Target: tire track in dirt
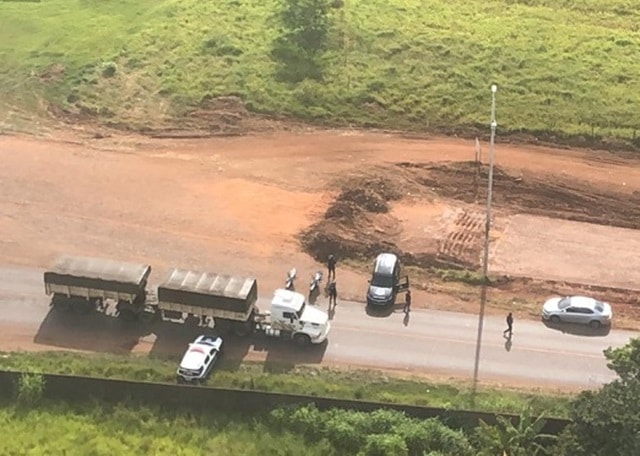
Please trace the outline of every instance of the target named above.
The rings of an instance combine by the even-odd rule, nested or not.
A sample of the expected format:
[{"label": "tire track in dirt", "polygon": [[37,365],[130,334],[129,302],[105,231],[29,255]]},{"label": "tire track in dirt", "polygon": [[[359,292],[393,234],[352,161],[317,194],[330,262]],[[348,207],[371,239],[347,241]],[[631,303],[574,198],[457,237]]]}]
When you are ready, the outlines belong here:
[{"label": "tire track in dirt", "polygon": [[479,246],[482,236],[482,231],[484,218],[482,213],[473,210],[463,209],[456,218],[453,224],[453,229],[450,230],[446,238],[440,245],[437,254],[437,258],[443,261],[454,263],[464,263],[473,267],[477,266],[479,260],[477,257]]}]

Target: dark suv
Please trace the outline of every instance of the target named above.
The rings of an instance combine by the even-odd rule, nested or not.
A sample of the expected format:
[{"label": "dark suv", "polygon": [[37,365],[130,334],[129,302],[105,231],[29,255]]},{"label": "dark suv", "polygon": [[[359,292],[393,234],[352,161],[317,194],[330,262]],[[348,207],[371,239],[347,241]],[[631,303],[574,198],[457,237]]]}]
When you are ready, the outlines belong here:
[{"label": "dark suv", "polygon": [[367,294],[367,306],[383,306],[394,305],[397,293],[408,290],[409,284],[407,276],[401,277],[401,267],[400,262],[396,255],[391,253],[383,253],[378,255],[375,261],[369,287]]}]

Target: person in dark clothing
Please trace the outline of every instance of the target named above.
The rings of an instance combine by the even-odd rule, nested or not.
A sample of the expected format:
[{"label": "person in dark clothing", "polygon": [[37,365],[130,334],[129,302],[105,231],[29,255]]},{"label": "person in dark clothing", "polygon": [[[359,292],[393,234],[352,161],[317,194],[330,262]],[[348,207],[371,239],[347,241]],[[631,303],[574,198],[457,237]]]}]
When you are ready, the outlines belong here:
[{"label": "person in dark clothing", "polygon": [[336,260],[333,254],[330,254],[328,258],[327,264],[328,270],[328,275],[327,280],[335,279],[335,269],[337,261]]},{"label": "person in dark clothing", "polygon": [[329,300],[329,306],[331,309],[332,303],[334,308],[337,304],[337,289],[335,280],[334,280],[332,281],[331,281],[328,288]]},{"label": "person in dark clothing", "polygon": [[503,335],[506,335],[508,332],[508,338],[509,336],[510,338],[513,333],[513,320],[514,322],[513,316],[511,312],[510,311],[506,318],[507,328],[504,332],[503,330]]},{"label": "person in dark clothing", "polygon": [[412,298],[410,289],[409,291],[408,289],[405,295],[405,299],[404,312],[406,313],[410,312],[411,302]]}]

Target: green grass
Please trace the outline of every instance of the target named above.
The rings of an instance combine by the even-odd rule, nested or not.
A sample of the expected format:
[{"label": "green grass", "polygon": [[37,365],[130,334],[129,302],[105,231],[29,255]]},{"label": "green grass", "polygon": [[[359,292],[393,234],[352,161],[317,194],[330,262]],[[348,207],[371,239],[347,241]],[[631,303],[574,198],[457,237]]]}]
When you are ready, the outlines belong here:
[{"label": "green grass", "polygon": [[6,113],[0,119],[9,122],[12,111],[41,109],[49,103],[71,110],[138,127],[181,118],[182,113],[208,96],[239,95],[253,111],[290,115],[315,121],[450,131],[462,131],[488,125],[491,82],[498,82],[498,118],[500,133],[525,131],[544,136],[590,135],[634,139],[640,122],[640,62],[638,58],[640,10],[632,0],[346,0],[344,8],[332,11],[331,47],[323,59],[324,81],[291,85],[274,80],[276,65],[269,54],[278,29],[273,17],[277,0],[246,2],[239,0],[198,1],[194,0],[48,0],[41,3],[0,2],[0,91]]},{"label": "green grass", "polygon": [[[235,366],[222,362],[207,383],[212,386],[356,399],[460,409],[472,409],[501,412],[517,412],[529,405],[533,411],[550,416],[566,417],[570,395],[557,393],[553,394],[540,390],[530,389],[526,391],[504,388],[479,388],[474,400],[469,384],[451,381],[438,383],[417,378],[399,378],[378,371],[364,370],[343,370],[302,366],[295,367],[258,363],[245,363]],[[175,382],[176,361],[149,358],[141,356],[126,356],[56,352],[29,353],[25,352],[0,353],[0,369],[28,372],[96,376],[111,378],[159,382]]]},{"label": "green grass", "polygon": [[51,403],[47,403],[31,408],[25,408],[10,404],[0,409],[0,454],[7,455],[29,454],[34,455],[170,455],[174,456],[217,455],[290,455],[299,454],[320,455],[335,454],[325,442],[305,442],[303,438],[285,430],[277,430],[266,425],[265,420],[227,416],[213,411],[207,416],[175,413],[154,408],[135,407],[126,405],[88,404],[82,406]]}]

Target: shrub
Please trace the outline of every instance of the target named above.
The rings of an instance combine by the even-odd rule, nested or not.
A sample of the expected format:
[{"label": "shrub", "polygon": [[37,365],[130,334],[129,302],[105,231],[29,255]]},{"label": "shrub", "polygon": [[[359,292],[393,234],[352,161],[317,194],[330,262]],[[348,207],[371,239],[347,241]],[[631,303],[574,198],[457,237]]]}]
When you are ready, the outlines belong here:
[{"label": "shrub", "polygon": [[17,396],[16,399],[21,405],[32,406],[41,400],[45,389],[45,380],[43,376],[39,374],[23,373],[18,380]]},{"label": "shrub", "polygon": [[103,77],[108,78],[113,77],[117,72],[117,64],[114,62],[106,62],[102,64],[101,71]]}]

